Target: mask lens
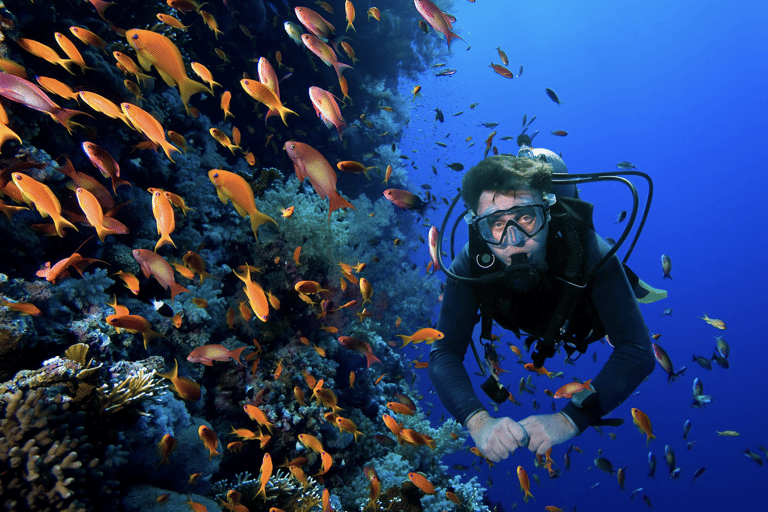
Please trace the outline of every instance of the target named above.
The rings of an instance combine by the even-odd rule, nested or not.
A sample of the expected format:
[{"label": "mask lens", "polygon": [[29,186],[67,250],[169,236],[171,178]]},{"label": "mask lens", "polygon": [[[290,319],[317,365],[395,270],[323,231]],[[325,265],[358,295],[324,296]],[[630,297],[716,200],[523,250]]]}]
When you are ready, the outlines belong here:
[{"label": "mask lens", "polygon": [[477,229],[483,239],[487,242],[494,245],[502,245],[510,230],[518,231],[512,235],[515,240],[519,240],[520,236],[531,237],[535,236],[546,225],[546,214],[542,204],[518,206],[506,210],[495,212],[481,217],[476,220]]}]

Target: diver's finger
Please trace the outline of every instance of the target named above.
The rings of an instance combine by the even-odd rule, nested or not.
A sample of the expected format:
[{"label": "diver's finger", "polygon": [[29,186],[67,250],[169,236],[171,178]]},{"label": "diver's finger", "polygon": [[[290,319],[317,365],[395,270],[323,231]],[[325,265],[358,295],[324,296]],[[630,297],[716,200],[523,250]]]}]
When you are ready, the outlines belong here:
[{"label": "diver's finger", "polygon": [[527,447],[530,440],[530,437],[522,422],[518,423],[511,420],[505,424],[507,430],[514,439],[518,446]]}]

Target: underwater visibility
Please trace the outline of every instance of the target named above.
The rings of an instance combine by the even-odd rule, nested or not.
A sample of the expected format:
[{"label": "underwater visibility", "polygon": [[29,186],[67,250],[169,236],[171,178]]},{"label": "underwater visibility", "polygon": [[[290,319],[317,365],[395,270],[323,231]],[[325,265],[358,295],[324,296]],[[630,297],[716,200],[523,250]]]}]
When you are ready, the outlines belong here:
[{"label": "underwater visibility", "polygon": [[[501,0],[174,0],[147,2],[132,0],[12,0],[0,2],[0,424],[0,509],[11,511],[231,511],[236,512],[602,510],[697,508],[703,510],[763,503],[768,496],[756,483],[768,457],[767,442],[738,413],[753,404],[763,427],[766,409],[751,402],[760,373],[747,371],[751,355],[731,334],[739,314],[719,295],[700,289],[707,271],[692,274],[692,255],[671,233],[687,232],[669,210],[671,179],[650,153],[667,154],[666,141],[637,150],[594,121],[623,109],[571,65],[598,47],[623,51],[600,38],[619,7],[596,7],[592,37],[564,2],[521,5]],[[530,186],[490,185],[503,199],[468,201],[468,180],[482,162],[502,162],[551,176]],[[611,316],[587,309],[596,328],[586,333],[581,309],[606,267],[618,272],[628,294],[610,294]],[[526,325],[517,330],[498,314],[507,292],[527,303],[514,310]],[[531,245],[538,235],[549,241],[549,257],[508,256],[509,247]],[[467,335],[452,367],[439,357],[456,339],[456,330],[440,330],[463,322]],[[612,329],[631,324],[642,331],[634,354]],[[546,306],[527,295],[543,288],[567,296]],[[456,284],[481,291],[485,300],[456,299]],[[602,98],[608,105],[591,119],[584,104]],[[571,435],[557,434],[544,417],[560,420]],[[602,365],[620,375],[607,386]],[[447,321],[458,302],[470,310]],[[706,276],[723,290],[729,277]]]}]

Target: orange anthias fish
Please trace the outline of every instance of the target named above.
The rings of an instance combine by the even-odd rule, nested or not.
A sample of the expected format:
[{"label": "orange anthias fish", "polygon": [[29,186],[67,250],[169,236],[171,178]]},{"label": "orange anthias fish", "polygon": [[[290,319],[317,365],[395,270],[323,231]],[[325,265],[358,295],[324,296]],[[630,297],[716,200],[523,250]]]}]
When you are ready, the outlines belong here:
[{"label": "orange anthias fish", "polygon": [[646,434],[647,438],[647,447],[649,444],[651,439],[654,439],[655,437],[652,432],[652,427],[651,422],[647,415],[638,409],[632,407],[631,412],[634,424],[636,425],[641,432]]},{"label": "orange anthias fish", "polygon": [[71,118],[76,115],[89,115],[79,111],[67,109],[60,107],[49,98],[39,87],[24,79],[14,75],[0,72],[0,95],[12,101],[15,101],[35,110],[46,113],[63,126],[71,133],[72,126],[81,126],[71,121]]},{"label": "orange anthias fish", "polygon": [[171,203],[162,189],[154,189],[152,193],[152,199],[151,203],[153,215],[156,221],[157,232],[161,237],[156,244],[154,249],[155,253],[162,245],[171,244],[175,248],[175,244],[169,235],[175,230],[175,215]]},{"label": "orange anthias fish", "polygon": [[204,65],[200,63],[196,62],[192,62],[191,67],[193,71],[200,78],[205,82],[206,82],[211,89],[212,90],[217,86],[221,87],[221,85],[213,79],[212,72]]},{"label": "orange anthias fish", "polygon": [[48,92],[56,95],[65,99],[71,99],[79,102],[79,98],[78,93],[74,91],[71,87],[64,83],[53,78],[40,76],[36,76],[35,78],[39,85]]},{"label": "orange anthias fish", "polygon": [[354,351],[365,356],[367,360],[367,367],[369,368],[371,364],[376,362],[381,363],[381,362],[377,357],[373,355],[371,347],[368,343],[356,338],[348,336],[339,336],[338,341],[346,348]]},{"label": "orange anthias fish", "polygon": [[404,209],[416,211],[422,210],[424,208],[425,204],[420,197],[406,190],[392,188],[394,189],[388,189],[383,192],[384,197],[398,207]]},{"label": "orange anthias fish", "polygon": [[270,87],[260,82],[249,79],[242,79],[240,82],[242,87],[251,97],[270,108],[270,113],[274,109],[280,116],[285,125],[287,126],[286,115],[291,114],[298,115],[297,113],[289,109],[283,105],[280,99]]},{"label": "orange anthias fish", "polygon": [[155,278],[162,287],[166,290],[170,288],[172,298],[172,302],[177,294],[184,292],[192,293],[186,288],[178,284],[175,280],[173,267],[161,256],[154,252],[146,249],[134,249],[132,252],[134,259],[138,262],[145,277],[149,278],[151,276]]},{"label": "orange anthias fish", "polygon": [[327,40],[335,34],[335,28],[331,24],[315,11],[306,7],[296,7],[294,10],[297,18],[304,27],[315,36]]},{"label": "orange anthias fish", "polygon": [[217,128],[213,127],[209,129],[209,134],[218,142],[223,146],[228,149],[234,156],[236,148],[242,151],[242,149],[237,143],[233,143],[227,135],[221,130]]},{"label": "orange anthias fish", "polygon": [[171,152],[181,152],[167,140],[165,136],[165,130],[156,118],[136,105],[125,102],[121,104],[121,110],[130,121],[134,128],[148,138],[154,144],[161,147],[167,156],[172,162],[174,161],[171,156]]},{"label": "orange anthias fish", "polygon": [[119,106],[114,103],[110,100],[96,93],[88,91],[79,91],[78,95],[83,102],[94,110],[114,119],[121,119],[129,128],[134,129],[130,121],[121,110]]},{"label": "orange anthias fish", "polygon": [[190,97],[196,93],[207,93],[213,95],[212,91],[205,85],[193,80],[187,75],[183,59],[178,48],[170,39],[159,33],[146,30],[134,29],[126,31],[126,37],[130,46],[137,52],[137,57],[142,67],[147,71],[153,65],[168,86],[178,86],[182,101],[188,114],[190,113],[189,102]]},{"label": "orange anthias fish", "polygon": [[343,130],[348,127],[341,113],[335,96],[331,93],[314,85],[309,88],[309,96],[316,113],[328,128],[332,125],[336,127],[340,139],[343,140]]},{"label": "orange anthias fish", "polygon": [[161,459],[158,466],[164,463],[170,464],[169,457],[174,450],[177,444],[177,440],[170,434],[164,434],[161,440],[157,445],[158,449]]},{"label": "orange anthias fish", "polygon": [[102,207],[97,198],[89,191],[83,188],[76,188],[76,194],[77,200],[80,207],[85,215],[88,222],[96,229],[99,238],[103,243],[106,236],[112,234],[117,234],[117,232],[104,226],[104,216]]},{"label": "orange anthias fish", "polygon": [[412,483],[420,489],[427,494],[432,495],[436,493],[436,491],[433,484],[422,475],[418,473],[414,472],[409,472],[408,476]]},{"label": "orange anthias fish", "polygon": [[338,77],[342,78],[342,71],[345,69],[352,69],[352,67],[339,61],[334,50],[320,39],[319,37],[311,34],[303,34],[301,37],[303,43],[309,50],[329,66],[334,68]]},{"label": "orange anthias fish", "polygon": [[90,161],[100,172],[105,178],[109,178],[112,182],[113,191],[116,195],[116,190],[119,186],[126,185],[131,186],[129,182],[120,178],[120,169],[118,163],[109,152],[92,142],[87,141],[82,143],[83,150]]},{"label": "orange anthias fish", "polygon": [[562,398],[571,398],[574,394],[579,392],[590,388],[591,379],[583,383],[576,382],[572,382],[568,383],[561,387],[554,393],[553,398],[557,399]]},{"label": "orange anthias fish", "polygon": [[0,306],[4,306],[11,310],[16,311],[24,315],[39,316],[42,314],[41,310],[34,305],[30,303],[16,302],[10,302],[0,296]]},{"label": "orange anthias fish", "polygon": [[76,64],[80,67],[84,74],[86,70],[93,69],[87,66],[82,56],[72,41],[63,34],[59,32],[55,32],[54,35],[57,43],[65,54]]},{"label": "orange anthias fish", "polygon": [[108,54],[106,47],[106,42],[101,37],[89,30],[83,27],[71,26],[69,29],[72,34],[85,44],[99,48],[103,51],[105,55]]},{"label": "orange anthias fish", "polygon": [[113,56],[117,62],[116,66],[124,75],[129,73],[135,76],[139,83],[139,84],[144,85],[147,80],[151,80],[154,78],[149,75],[142,73],[139,67],[131,57],[119,51],[113,51]]},{"label": "orange anthias fish", "polygon": [[215,455],[222,455],[217,450],[219,443],[218,439],[215,432],[208,426],[203,424],[198,429],[198,434],[205,447],[205,448],[209,450],[209,460]]},{"label": "orange anthias fish", "polygon": [[220,107],[224,114],[225,121],[227,117],[234,117],[230,110],[230,106],[232,95],[230,91],[226,90],[221,95]]},{"label": "orange anthias fish", "polygon": [[272,473],[273,468],[273,464],[269,453],[264,453],[263,459],[260,470],[260,479],[261,485],[258,491],[255,496],[263,494],[265,503],[267,499],[266,492],[266,485]]},{"label": "orange anthias fish", "polygon": [[257,231],[260,225],[269,222],[277,225],[276,221],[270,217],[260,212],[256,207],[254,193],[250,186],[245,179],[234,173],[218,169],[212,169],[208,174],[209,179],[216,188],[217,194],[222,203],[226,204],[228,200],[231,200],[233,205],[238,213],[243,217],[249,216],[253,233],[257,238]]},{"label": "orange anthias fish", "polygon": [[530,492],[530,481],[528,477],[527,473],[522,466],[517,466],[517,474],[521,489],[524,491],[524,500],[527,504],[528,499],[534,497]]},{"label": "orange anthias fish", "polygon": [[144,348],[147,349],[148,342],[155,338],[164,336],[156,331],[152,330],[150,322],[140,315],[123,315],[113,314],[106,317],[107,324],[114,327],[124,329],[131,333],[141,333],[143,337]]},{"label": "orange anthias fish", "polygon": [[255,314],[263,322],[267,322],[269,315],[269,302],[263,289],[259,284],[250,279],[250,266],[246,265],[247,269],[245,275],[239,274],[233,270],[236,276],[245,283],[244,291],[249,300],[250,305]]},{"label": "orange anthias fish", "polygon": [[175,358],[175,366],[173,370],[165,373],[157,373],[158,376],[166,379],[171,380],[171,389],[175,391],[183,399],[193,401],[198,401],[201,397],[201,389],[199,384],[186,377],[180,377],[178,374],[178,362]]},{"label": "orange anthias fish", "polygon": [[310,146],[300,142],[290,140],[285,143],[284,147],[293,163],[296,174],[299,181],[309,178],[314,189],[322,199],[329,198],[329,207],[328,220],[332,212],[340,208],[350,208],[355,209],[355,207],[340,195],[336,190],[337,175],[333,168],[322,154]]},{"label": "orange anthias fish", "polygon": [[271,434],[273,431],[274,425],[269,420],[267,416],[261,409],[254,405],[247,404],[243,406],[244,410],[249,417],[260,425],[266,427]]},{"label": "orange anthias fish", "polygon": [[372,302],[371,297],[373,293],[372,287],[369,281],[365,278],[360,278],[359,282],[359,286],[361,294],[364,300],[362,304],[363,306],[368,302]]},{"label": "orange anthias fish", "polygon": [[463,39],[452,31],[452,27],[450,19],[433,3],[429,0],[413,0],[416,8],[426,22],[430,24],[434,30],[441,33],[446,36],[449,49],[453,39]]},{"label": "orange anthias fish", "polygon": [[402,339],[404,343],[402,347],[404,347],[410,343],[415,343],[425,342],[426,344],[430,344],[437,340],[443,339],[444,335],[442,332],[432,328],[421,328],[411,335],[395,335]]},{"label": "orange anthias fish", "polygon": [[187,361],[194,363],[201,363],[208,366],[213,366],[213,361],[227,361],[231,359],[238,363],[239,365],[244,366],[239,359],[242,352],[248,346],[244,346],[236,349],[230,350],[219,344],[208,344],[195,349],[187,356]]},{"label": "orange anthias fish", "polygon": [[356,30],[353,25],[355,18],[355,10],[354,6],[350,0],[345,0],[345,12],[347,23],[345,32],[352,28],[356,33]]},{"label": "orange anthias fish", "polygon": [[64,228],[78,229],[61,215],[61,206],[59,201],[48,186],[39,182],[28,176],[17,172],[11,174],[13,182],[21,193],[23,199],[30,207],[34,205],[43,218],[50,216],[54,223],[57,234],[62,238]]},{"label": "orange anthias fish", "polygon": [[70,74],[74,74],[73,70],[76,63],[71,59],[62,59],[54,49],[44,44],[34,40],[26,38],[17,38],[16,42],[21,48],[35,56],[43,59],[52,64],[59,65],[65,68]]}]

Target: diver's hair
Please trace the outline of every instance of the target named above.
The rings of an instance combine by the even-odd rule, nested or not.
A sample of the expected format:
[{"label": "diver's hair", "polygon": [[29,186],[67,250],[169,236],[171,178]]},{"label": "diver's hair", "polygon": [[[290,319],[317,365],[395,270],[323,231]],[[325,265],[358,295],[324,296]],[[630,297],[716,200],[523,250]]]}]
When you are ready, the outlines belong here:
[{"label": "diver's hair", "polygon": [[462,181],[461,194],[465,203],[472,211],[476,212],[480,196],[485,191],[491,191],[501,194],[514,196],[516,191],[523,189],[535,189],[546,194],[551,191],[552,183],[552,165],[537,159],[520,158],[510,155],[494,155],[481,160],[464,175]]}]

